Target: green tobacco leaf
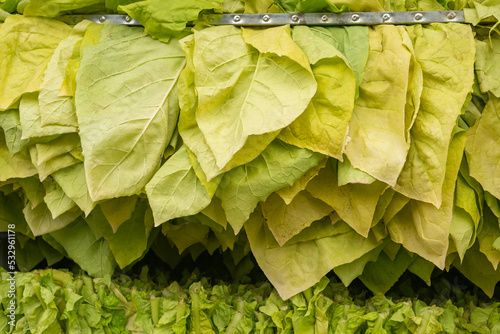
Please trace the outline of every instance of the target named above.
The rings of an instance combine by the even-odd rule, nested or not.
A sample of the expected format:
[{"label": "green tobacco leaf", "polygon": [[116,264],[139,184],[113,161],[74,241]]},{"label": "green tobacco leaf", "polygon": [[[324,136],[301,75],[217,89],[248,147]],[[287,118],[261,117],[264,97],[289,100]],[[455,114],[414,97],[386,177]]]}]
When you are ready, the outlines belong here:
[{"label": "green tobacco leaf", "polygon": [[336,161],[330,159],[325,168],[321,170],[317,176],[309,182],[306,188],[310,193],[314,197],[321,200],[332,207],[339,216],[357,232],[366,238],[370,230],[379,198],[388,186],[378,180],[372,184],[349,184],[339,187],[337,180]]},{"label": "green tobacco leaf", "polygon": [[466,250],[473,245],[476,238],[476,233],[479,229],[481,218],[482,220],[480,209],[477,204],[476,193],[473,187],[471,187],[460,173],[458,176],[455,193],[455,205],[453,209],[453,215],[450,230],[450,236],[454,243],[461,260],[462,261]]},{"label": "green tobacco leaf", "polygon": [[179,254],[178,250],[175,245],[171,244],[167,238],[161,233],[159,233],[151,246],[151,250],[164,262],[171,268],[174,269],[179,263],[187,254],[185,253]]},{"label": "green tobacco leaf", "polygon": [[27,151],[22,151],[15,155],[11,156],[4,137],[3,132],[0,135],[0,181],[5,181],[12,178],[22,178],[29,177],[34,175],[38,172],[31,162],[29,155]]},{"label": "green tobacco leaf", "polygon": [[479,200],[479,206],[482,210],[484,199],[484,192],[479,182],[472,177],[470,175],[469,167],[467,161],[467,159],[462,159],[462,162],[460,168],[460,174],[466,181],[474,190]]},{"label": "green tobacco leaf", "polygon": [[253,254],[259,265],[280,295],[285,300],[317,283],[327,273],[332,269],[343,264],[351,262],[375,248],[378,244],[373,236],[366,239],[352,230],[329,237],[298,243],[292,245],[267,249],[266,244],[266,225],[261,213],[256,211],[245,224],[245,228]]},{"label": "green tobacco leaf", "polygon": [[479,249],[477,243],[467,251],[461,264],[457,259],[453,264],[462,274],[474,284],[480,288],[491,298],[493,296],[496,284],[500,281],[500,269],[495,270],[493,266],[486,256]]},{"label": "green tobacco leaf", "polygon": [[377,180],[368,174],[354,167],[345,155],[343,161],[338,161],[338,172],[337,170],[338,178],[338,186],[343,186],[352,183],[371,184]]},{"label": "green tobacco leaf", "polygon": [[[36,165],[36,169],[38,170],[39,177],[41,181],[45,180],[48,176],[64,168],[80,163],[81,161],[73,156],[72,154],[66,153],[53,158],[39,165]],[[35,146],[30,146],[29,150],[32,162],[36,163],[38,160],[38,154]]]},{"label": "green tobacco leaf", "polygon": [[50,179],[46,179],[44,183],[44,187],[46,184],[46,194],[44,198],[44,201],[52,215],[52,218],[55,219],[65,213],[71,210],[77,206],[64,192],[58,184],[54,182]]},{"label": "green tobacco leaf", "polygon": [[34,16],[55,17],[70,13],[81,13],[79,14],[97,12],[105,10],[104,4],[104,0],[30,0],[29,4],[25,7],[23,14],[27,16]]},{"label": "green tobacco leaf", "polygon": [[492,212],[496,217],[500,219],[500,207],[499,200],[488,192],[484,192],[484,197],[485,201]]},{"label": "green tobacco leaf", "polygon": [[313,73],[318,85],[316,93],[303,113],[286,128],[280,132],[279,138],[288,143],[300,147],[309,149],[342,160],[342,153],[345,147],[349,121],[353,110],[356,91],[356,79],[347,59],[334,45],[333,41],[328,41],[320,36],[324,32],[304,27],[296,27],[293,31],[293,39],[304,52],[311,63]]},{"label": "green tobacco leaf", "polygon": [[[244,29],[228,26],[218,26],[195,32],[194,56],[193,61],[195,72],[195,84],[198,95],[198,104],[196,112],[196,120],[203,135],[214,156],[218,169],[223,169],[238,151],[242,149],[248,140],[259,142],[259,136],[271,136],[251,150],[259,152],[263,150],[280,129],[284,128],[297,118],[305,109],[315,92],[316,84],[306,56],[292,40],[289,26],[270,28],[262,30]],[[212,57],[213,53],[224,55],[223,57]]]},{"label": "green tobacco leaf", "polygon": [[1,8],[0,9],[0,27],[3,23],[11,14]]},{"label": "green tobacco leaf", "polygon": [[180,254],[191,246],[199,243],[205,245],[207,241],[209,231],[210,231],[209,227],[202,224],[198,222],[185,221],[181,219],[175,223],[168,222],[162,225],[162,232],[178,249],[179,254]]},{"label": "green tobacco leaf", "polygon": [[[151,178],[158,167],[167,144],[171,139],[178,113],[175,85],[185,62],[182,52],[176,40],[166,44],[150,39],[142,30],[117,25],[105,24],[100,44],[85,49],[77,77],[78,84],[75,98],[87,180],[90,195],[94,201],[137,194]],[[116,35],[125,37],[116,38]]]},{"label": "green tobacco leaf", "polygon": [[218,197],[214,196],[213,198],[212,196],[212,200],[210,203],[206,208],[201,211],[202,214],[208,217],[215,222],[220,225],[225,229],[227,228],[227,219],[223,207],[222,209],[221,201]]},{"label": "green tobacco leaf", "polygon": [[[292,237],[284,246],[290,246],[299,243],[314,241],[314,240],[333,236],[338,234],[350,232],[351,228],[337,217],[332,219],[333,213],[330,216],[314,222],[310,226],[305,228],[298,234]],[[279,243],[277,242],[272,233],[267,227],[266,229],[266,248],[270,249],[280,247]]]},{"label": "green tobacco leaf", "polygon": [[9,13],[13,13],[18,5],[20,1],[21,0],[1,0],[0,3],[0,8],[5,11]]},{"label": "green tobacco leaf", "polygon": [[336,275],[340,278],[342,282],[346,287],[350,285],[352,281],[362,275],[365,267],[369,262],[376,262],[379,256],[385,245],[386,244],[381,244],[372,250],[368,252],[352,262],[341,265],[333,269]]},{"label": "green tobacco leaf", "polygon": [[500,99],[490,95],[489,101],[484,109],[481,117],[476,123],[468,132],[468,139],[466,147],[467,160],[469,164],[470,175],[478,181],[484,189],[497,198],[500,198],[500,173],[498,161],[500,158],[500,115],[498,109],[500,105]]},{"label": "green tobacco leaf", "polygon": [[73,50],[77,42],[82,40],[86,29],[91,21],[83,21],[75,26],[69,37],[63,40],[56,49],[44,73],[43,81],[40,87],[39,102],[39,110],[41,118],[41,122],[42,126],[52,125],[67,126],[78,126],[75,109],[72,100],[72,96],[60,96],[59,92],[64,80],[67,66],[73,54]]},{"label": "green tobacco leaf", "polygon": [[466,22],[470,22],[474,25],[478,25],[481,20],[493,17],[497,22],[500,21],[500,5],[494,1],[473,1],[472,8],[465,8],[464,10],[465,18]]},{"label": "green tobacco leaf", "polygon": [[17,181],[21,186],[27,198],[31,204],[32,208],[36,207],[38,204],[42,203],[45,195],[45,189],[37,176],[34,177],[30,177],[18,179]]},{"label": "green tobacco leaf", "polygon": [[29,271],[31,270],[44,259],[44,256],[40,249],[38,243],[34,240],[29,239],[23,247],[16,248],[16,260],[19,270],[24,271]]},{"label": "green tobacco leaf", "polygon": [[20,119],[19,111],[16,109],[10,109],[0,113],[0,126],[3,130],[5,136],[5,140],[8,148],[12,156],[13,155],[20,152],[24,149],[30,144],[30,140],[26,139],[22,139],[22,129]]},{"label": "green tobacco leaf", "polygon": [[314,221],[319,220],[328,215],[334,210],[331,207],[322,201],[312,197],[306,190],[298,193],[290,203],[286,204],[278,194],[274,193],[269,196],[266,201],[261,203],[262,213],[266,220],[266,222],[274,237],[278,242],[281,247],[294,236],[298,234],[305,228],[311,225]]},{"label": "green tobacco leaf", "polygon": [[121,224],[115,232],[114,232],[100,208],[96,208],[86,219],[87,223],[93,231],[94,235],[98,237],[102,236],[105,240],[111,251],[114,258],[120,267],[123,268],[130,264],[142,256],[148,247],[148,238],[152,228],[152,220],[148,218],[151,214],[147,205],[144,201],[138,201],[134,211],[129,219]]},{"label": "green tobacco leaf", "polygon": [[[69,35],[71,28],[62,22],[40,18],[30,18],[18,15],[10,15],[1,26],[0,31],[0,77],[2,77],[2,82],[0,85],[0,110],[5,110],[11,107],[15,107],[18,100],[24,93],[38,91],[43,79],[43,73],[54,51],[59,43]],[[32,38],[25,38],[29,34]]]},{"label": "green tobacco leaf", "polygon": [[[146,186],[146,191],[153,213],[155,220],[155,225],[157,226],[171,219],[197,214],[211,203],[211,197],[196,175],[189,156],[185,146],[183,146],[167,160]],[[221,181],[219,179],[215,179],[213,182]]]},{"label": "green tobacco leaf", "polygon": [[384,10],[380,2],[376,0],[364,0],[360,1],[352,0],[327,0],[330,5],[337,7],[346,6],[352,11],[373,11],[375,12]]},{"label": "green tobacco leaf", "polygon": [[45,235],[41,236],[43,240],[47,243],[58,252],[62,254],[63,254],[63,256],[67,257],[67,254],[63,246],[56,241],[50,234],[43,234]]},{"label": "green tobacco leaf", "polygon": [[[214,195],[222,178],[222,175],[217,176],[208,181],[207,176],[204,172],[199,162],[194,153],[189,150],[186,145],[184,146],[187,151],[192,167],[197,177],[203,186],[205,187],[208,194],[211,198]],[[226,171],[221,171],[221,174],[224,172]]]},{"label": "green tobacco leaf", "polygon": [[[178,126],[179,133],[182,137],[184,144],[187,146],[190,159],[196,174],[204,186],[208,186],[210,181],[219,175],[233,168],[255,159],[261,152],[276,137],[277,132],[270,133],[262,135],[250,136],[241,150],[239,150],[222,170],[217,167],[215,157],[207,143],[196,121],[196,111],[198,104],[197,94],[195,90],[195,70],[193,62],[194,52],[194,34],[185,38],[181,41],[181,45],[186,55],[187,63],[179,78],[179,99],[181,110]],[[206,189],[211,193],[213,189]]]},{"label": "green tobacco leaf", "polygon": [[398,180],[395,190],[408,197],[430,203],[439,208],[443,200],[443,184],[445,180],[448,150],[452,137],[452,133],[467,97],[472,88],[474,77],[473,67],[475,51],[473,35],[470,26],[458,24],[443,25],[437,24],[422,26],[410,26],[406,27],[414,43],[415,55],[423,71],[423,86],[420,108],[411,131],[411,143],[405,165]]},{"label": "green tobacco leaf", "polygon": [[114,12],[117,12],[118,10],[118,6],[124,6],[133,3],[141,1],[142,0],[105,0],[105,2],[106,8]]},{"label": "green tobacco leaf", "polygon": [[38,93],[23,94],[19,107],[20,119],[22,130],[22,139],[31,138],[37,138],[50,136],[75,132],[77,131],[76,127],[51,125],[47,126],[42,126],[38,98]]},{"label": "green tobacco leaf", "polygon": [[419,277],[429,286],[431,286],[431,276],[435,266],[432,262],[428,261],[421,257],[415,254],[413,254],[413,259],[412,263],[408,266],[408,270]]},{"label": "green tobacco leaf", "polygon": [[397,192],[395,192],[395,193],[384,213],[383,218],[386,223],[390,222],[394,216],[406,206],[406,204],[411,200]]},{"label": "green tobacco leaf", "polygon": [[463,209],[470,215],[473,220],[476,230],[480,224],[481,218],[481,211],[482,207],[478,206],[479,198],[477,198],[476,191],[466,180],[461,173],[458,175],[455,193],[455,202],[457,206]]},{"label": "green tobacco leaf", "polygon": [[60,230],[51,233],[50,236],[53,238],[63,247],[69,258],[76,262],[83,270],[87,271],[89,275],[96,277],[102,277],[113,274],[116,263],[110,250],[108,242],[103,239],[96,240],[95,236],[91,229],[83,219],[79,218],[75,222]]},{"label": "green tobacco leaf", "polygon": [[303,190],[305,189],[309,181],[318,175],[319,171],[325,167],[326,163],[328,163],[328,158],[325,158],[316,166],[312,168],[308,171],[298,180],[292,185],[278,190],[276,192],[284,201],[287,205],[291,203],[294,197]]},{"label": "green tobacco leaf", "polygon": [[41,238],[37,238],[36,240],[40,249],[41,252],[45,258],[49,267],[51,267],[56,263],[60,261],[64,258],[64,255],[59,252],[51,246],[45,241]]},{"label": "green tobacco leaf", "polygon": [[27,203],[23,211],[26,220],[34,236],[38,236],[53,232],[63,228],[77,219],[81,215],[81,211],[78,209],[74,209],[70,211],[67,211],[54,219],[50,211],[45,203],[42,203],[33,208],[30,203]]},{"label": "green tobacco leaf", "polygon": [[100,203],[100,207],[102,212],[106,218],[114,233],[116,233],[117,229],[126,221],[130,219],[132,215],[135,210],[138,197],[136,196],[132,196],[128,197],[123,197],[111,199]]},{"label": "green tobacco leaf", "polygon": [[24,216],[22,211],[24,206],[24,202],[18,193],[13,193],[9,195],[0,194],[0,232],[7,232],[9,229],[12,230],[8,225],[13,224],[15,225],[15,231],[20,233],[31,238],[34,238],[33,234],[30,230],[27,224]]},{"label": "green tobacco leaf", "polygon": [[63,154],[68,153],[80,147],[80,141],[78,133],[69,133],[67,134],[63,134],[59,136],[55,139],[46,143],[36,143],[37,159],[37,166],[42,164],[54,158]]},{"label": "green tobacco leaf", "polygon": [[347,0],[304,0],[300,1],[280,0],[275,2],[289,12],[324,12],[331,11],[335,13],[345,11],[382,11],[383,9],[382,5],[378,1],[370,0],[357,1]]},{"label": "green tobacco leaf", "polygon": [[500,36],[497,34],[491,34],[488,39],[482,41],[477,39],[475,40],[476,46],[476,57],[475,68],[478,81],[482,92],[485,93],[490,92],[497,97],[500,97],[500,67],[497,65],[500,60]]},{"label": "green tobacco leaf", "polygon": [[318,164],[324,157],[323,155],[299,148],[283,143],[279,140],[275,140],[254,160],[242,166],[237,167],[226,173],[224,175],[217,191],[216,196],[220,198],[228,221],[236,233],[238,233],[246,220],[247,220],[259,202],[264,200],[273,192],[284,187],[290,186],[300,178],[310,169]]},{"label": "green tobacco leaf", "polygon": [[333,44],[337,49],[343,53],[349,64],[356,78],[356,99],[359,95],[359,87],[363,79],[366,65],[369,54],[369,28],[366,26],[344,26],[340,27],[312,27],[311,29],[318,33],[321,38]]},{"label": "green tobacco leaf", "polygon": [[[231,227],[224,226],[213,220],[204,214],[201,213],[194,216],[192,216],[190,220],[197,222],[209,227],[215,236],[210,235],[207,244],[207,250],[209,247],[208,242],[212,245],[216,245],[216,248],[222,247],[222,251],[226,251],[228,248],[232,250],[237,239],[238,238],[235,234]],[[209,251],[211,255],[212,252]]]},{"label": "green tobacco leaf", "polygon": [[495,241],[500,238],[500,219],[493,214],[487,206],[483,211],[483,222],[481,230],[478,234],[477,238],[479,246],[479,250],[485,255],[493,266],[496,271],[500,262],[500,250],[495,247]]},{"label": "green tobacco leaf", "polygon": [[130,16],[138,20],[145,28],[145,32],[154,38],[164,42],[169,42],[172,37],[177,35],[185,29],[187,23],[197,19],[200,12],[205,9],[222,9],[222,4],[223,0],[189,0],[181,2],[175,1],[148,0],[141,1],[118,7],[119,10],[124,11]]},{"label": "green tobacco leaf", "polygon": [[452,219],[450,227],[450,237],[461,260],[463,260],[465,253],[467,250],[475,240],[475,233],[477,226],[475,226],[474,222],[470,215],[466,211],[459,207],[455,206],[454,205]]},{"label": "green tobacco leaf", "polygon": [[[360,95],[357,100],[349,126],[349,135],[351,139],[347,144],[345,152],[353,166],[390,185],[394,185],[405,162],[408,150],[406,119],[407,110],[406,105],[407,95],[411,89],[411,85],[414,75],[413,71],[419,71],[418,67],[412,66],[412,50],[408,35],[403,27],[389,26],[380,26],[370,30],[370,52],[360,88]],[[417,91],[420,87],[414,87]]]},{"label": "green tobacco leaf", "polygon": [[396,193],[392,188],[386,188],[380,196],[376,206],[372,221],[372,228],[377,225],[381,221],[385,214],[387,209],[391,204],[394,197]]},{"label": "green tobacco leaf", "polygon": [[265,13],[269,12],[269,8],[273,5],[274,0],[245,0],[244,3],[244,13],[249,14],[256,13],[254,14],[261,13]]},{"label": "green tobacco leaf", "polygon": [[195,171],[199,179],[209,180],[219,173],[215,161],[215,159],[207,144],[203,134],[199,128],[196,121],[197,95],[195,88],[195,70],[193,62],[194,54],[194,35],[189,35],[180,41],[181,47],[186,57],[186,65],[179,78],[178,88],[179,90],[179,99],[180,111],[178,125],[178,132],[188,150],[191,160],[196,160],[196,163],[192,162],[193,165],[199,165],[202,172],[195,168]]},{"label": "green tobacco leaf", "polygon": [[245,5],[249,3],[248,1],[240,0],[224,0],[223,4],[222,5],[222,9],[223,13],[243,13],[245,10]]},{"label": "green tobacco leaf", "polygon": [[409,253],[405,249],[401,247],[395,259],[391,260],[384,252],[380,253],[377,261],[368,263],[365,267],[363,273],[359,278],[368,289],[375,293],[386,293],[397,281],[401,275],[405,272],[407,268],[413,260]]},{"label": "green tobacco leaf", "polygon": [[81,59],[83,55],[83,50],[90,46],[98,44],[101,37],[104,26],[105,25],[94,23],[88,25],[86,29],[82,40],[77,42],[73,48],[73,52],[69,61],[66,67],[64,79],[61,87],[59,93],[60,96],[74,96],[76,89],[76,76],[78,68],[80,67]]},{"label": "green tobacco leaf", "polygon": [[432,262],[439,268],[444,268],[449,242],[450,229],[453,213],[453,196],[457,177],[463,155],[466,140],[467,140],[466,132],[456,127],[448,150],[447,159],[446,174],[443,185],[443,201],[439,209],[432,204],[420,201],[412,200],[388,222],[387,226],[392,240],[403,245],[406,249],[419,255],[425,259]]},{"label": "green tobacco leaf", "polygon": [[223,252],[224,252],[228,249],[233,250],[235,246],[235,242],[237,241],[237,237],[231,227],[227,228],[229,229],[224,230],[221,232],[214,230],[212,230],[220,245]]}]

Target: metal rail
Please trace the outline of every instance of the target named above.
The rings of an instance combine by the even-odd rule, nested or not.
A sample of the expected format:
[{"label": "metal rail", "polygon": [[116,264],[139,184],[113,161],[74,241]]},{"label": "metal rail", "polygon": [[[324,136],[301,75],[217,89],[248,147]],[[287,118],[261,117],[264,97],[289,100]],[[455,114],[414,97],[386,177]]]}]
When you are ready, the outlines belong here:
[{"label": "metal rail", "polygon": [[[289,24],[292,25],[314,25],[325,26],[348,25],[408,24],[448,23],[451,22],[465,22],[464,11],[407,11],[405,12],[349,12],[336,14],[334,13],[280,13],[258,14],[216,14],[200,15],[200,21],[213,25],[257,26],[272,26]],[[88,20],[92,22],[99,23],[109,22],[117,24],[133,26],[139,26],[142,24],[137,20],[132,18],[127,15],[66,15],[58,18],[62,21],[69,24],[76,24],[83,20]]]}]

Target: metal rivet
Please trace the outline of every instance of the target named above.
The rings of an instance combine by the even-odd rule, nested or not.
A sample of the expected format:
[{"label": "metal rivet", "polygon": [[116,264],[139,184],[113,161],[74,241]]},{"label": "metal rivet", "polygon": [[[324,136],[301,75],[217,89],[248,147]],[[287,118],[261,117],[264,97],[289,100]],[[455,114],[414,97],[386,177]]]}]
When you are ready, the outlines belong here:
[{"label": "metal rivet", "polygon": [[210,22],[214,22],[215,21],[215,17],[213,15],[210,19]]},{"label": "metal rivet", "polygon": [[264,22],[268,22],[270,20],[270,16],[268,15],[264,15],[262,19],[263,19]]},{"label": "metal rivet", "polygon": [[105,16],[101,16],[100,15],[99,20],[101,23],[106,21],[106,17]]},{"label": "metal rivet", "polygon": [[422,20],[423,18],[423,14],[420,13],[416,13],[414,17],[415,20]]},{"label": "metal rivet", "polygon": [[447,15],[448,19],[452,20],[456,18],[456,13],[452,12],[451,12]]},{"label": "metal rivet", "polygon": [[388,21],[391,17],[390,15],[386,13],[385,15],[384,13],[382,17],[383,21]]},{"label": "metal rivet", "polygon": [[130,16],[126,15],[128,16],[125,16],[125,21],[127,22],[131,22],[131,20],[132,20]]},{"label": "metal rivet", "polygon": [[354,14],[351,16],[351,20],[354,21],[358,21],[360,19],[360,15],[356,14]]},{"label": "metal rivet", "polygon": [[299,16],[295,14],[294,16],[293,14],[291,18],[293,22],[297,22],[299,20]]},{"label": "metal rivet", "polygon": [[234,16],[233,20],[234,22],[238,22],[241,21],[241,16],[237,15],[235,16]]},{"label": "metal rivet", "polygon": [[321,18],[322,21],[325,22],[329,19],[328,18],[326,15],[323,15]]}]

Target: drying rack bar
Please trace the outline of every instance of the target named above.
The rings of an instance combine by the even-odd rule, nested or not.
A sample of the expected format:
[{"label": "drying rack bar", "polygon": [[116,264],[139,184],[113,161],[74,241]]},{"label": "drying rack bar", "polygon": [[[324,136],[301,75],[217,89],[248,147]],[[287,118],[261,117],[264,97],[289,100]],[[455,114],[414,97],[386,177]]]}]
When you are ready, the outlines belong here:
[{"label": "drying rack bar", "polygon": [[[465,22],[464,11],[407,11],[405,12],[349,12],[336,14],[334,13],[279,13],[257,14],[210,14],[200,15],[200,21],[213,25],[257,26],[272,26],[289,24],[292,25],[313,25],[317,26],[356,25],[399,24],[419,24],[438,23]],[[126,15],[116,15],[68,15],[57,18],[69,24],[76,24],[83,20],[88,20],[95,23],[100,23],[109,22],[123,25],[138,26],[142,25],[139,21]]]}]

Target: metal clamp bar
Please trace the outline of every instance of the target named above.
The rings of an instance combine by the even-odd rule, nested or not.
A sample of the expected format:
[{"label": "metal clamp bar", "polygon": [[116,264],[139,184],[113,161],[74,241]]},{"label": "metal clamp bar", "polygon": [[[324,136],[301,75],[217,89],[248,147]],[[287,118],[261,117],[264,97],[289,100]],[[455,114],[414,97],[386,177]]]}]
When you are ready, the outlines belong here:
[{"label": "metal clamp bar", "polygon": [[[280,13],[258,14],[218,14],[200,15],[200,21],[213,25],[257,26],[272,26],[289,24],[292,25],[320,25],[324,26],[347,25],[367,25],[390,24],[419,24],[436,23],[465,22],[464,11],[408,11],[406,12],[349,12],[336,14],[334,13]],[[58,18],[67,24],[75,24],[83,20],[88,20],[95,23],[100,23],[109,22],[117,24],[135,26],[141,26],[140,22],[126,15],[69,15]]]},{"label": "metal clamp bar", "polygon": [[366,25],[389,24],[415,24],[461,22],[465,22],[464,11],[425,11],[413,12],[409,12],[349,12],[336,14],[332,13],[303,13],[271,14],[226,14],[202,15],[201,19],[208,24],[219,25],[254,26],[268,26],[289,24],[292,25],[321,25],[325,26],[346,25]]},{"label": "metal clamp bar", "polygon": [[59,17],[57,19],[71,25],[74,25],[84,20],[90,21],[94,23],[102,24],[106,22],[123,25],[134,26],[141,26],[141,24],[138,20],[134,19],[127,15],[116,15],[67,15]]}]

